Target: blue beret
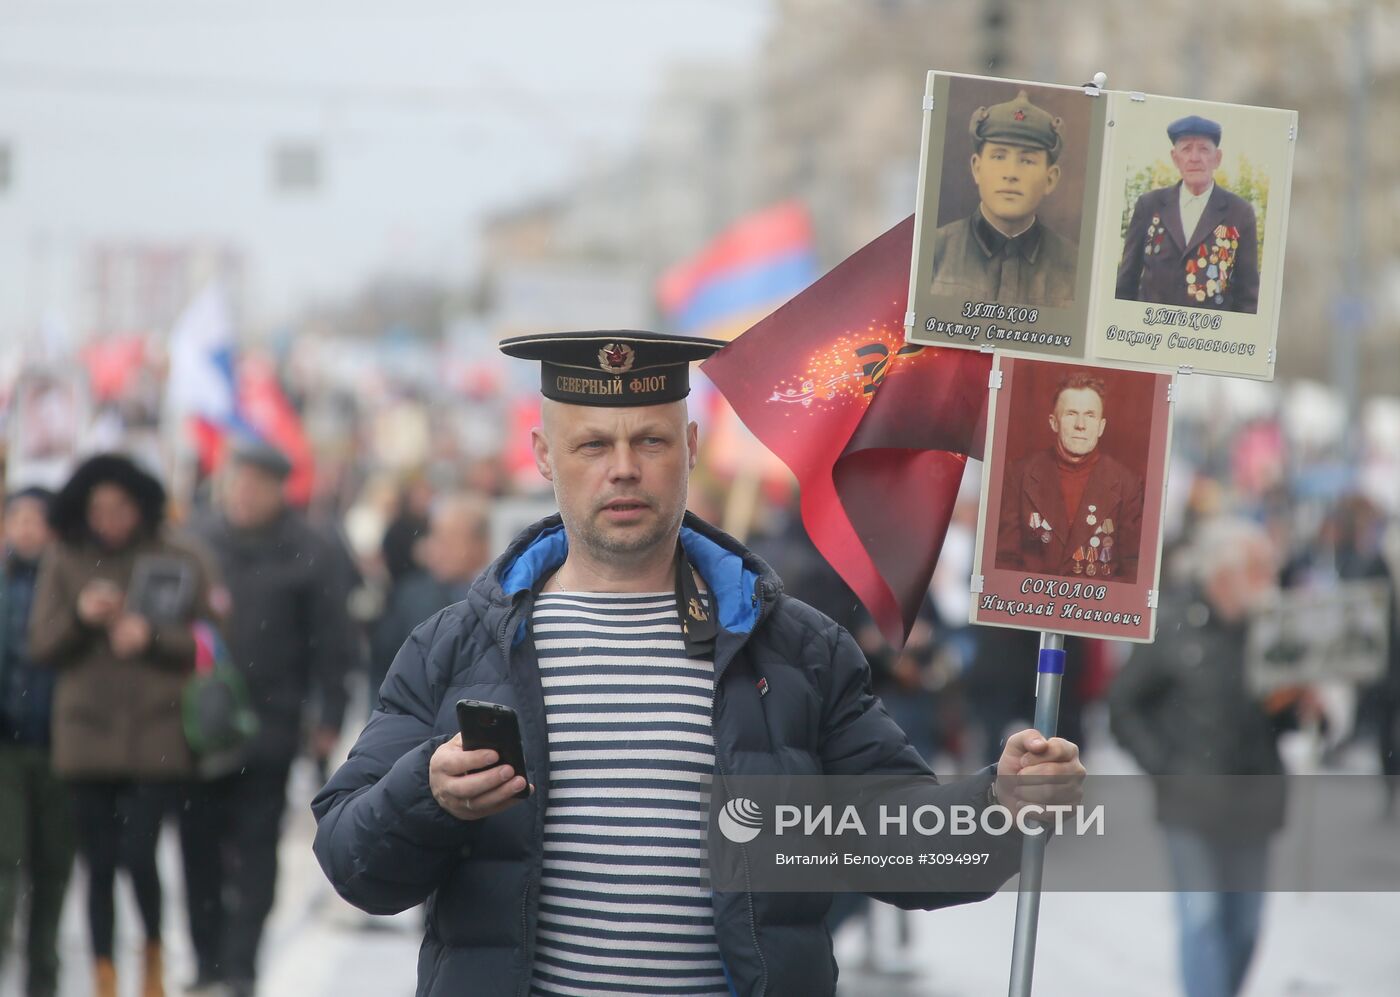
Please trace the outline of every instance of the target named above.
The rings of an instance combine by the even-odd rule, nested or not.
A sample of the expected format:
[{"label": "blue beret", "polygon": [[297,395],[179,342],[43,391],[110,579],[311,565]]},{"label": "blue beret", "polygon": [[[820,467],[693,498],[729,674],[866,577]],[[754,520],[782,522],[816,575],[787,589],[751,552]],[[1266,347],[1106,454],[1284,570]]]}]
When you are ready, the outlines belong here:
[{"label": "blue beret", "polygon": [[1167,132],[1170,141],[1174,144],[1183,137],[1189,135],[1199,135],[1210,139],[1214,144],[1219,145],[1222,133],[1221,126],[1215,121],[1196,115],[1191,115],[1177,120],[1168,125]]}]

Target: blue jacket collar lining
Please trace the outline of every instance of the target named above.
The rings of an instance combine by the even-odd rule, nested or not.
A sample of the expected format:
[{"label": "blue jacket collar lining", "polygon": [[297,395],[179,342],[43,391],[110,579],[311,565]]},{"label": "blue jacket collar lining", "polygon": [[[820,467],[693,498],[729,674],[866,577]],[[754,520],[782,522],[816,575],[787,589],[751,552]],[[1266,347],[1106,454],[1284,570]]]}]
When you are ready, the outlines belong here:
[{"label": "blue jacket collar lining", "polygon": [[[718,622],[726,631],[748,634],[756,624],[758,611],[755,593],[758,577],[739,554],[729,550],[690,527],[681,527],[680,539],[688,557],[704,579],[718,606]],[[541,532],[502,573],[501,588],[509,598],[522,591],[535,588],[540,580],[563,564],[568,552],[568,543],[564,528],[560,525]]]}]

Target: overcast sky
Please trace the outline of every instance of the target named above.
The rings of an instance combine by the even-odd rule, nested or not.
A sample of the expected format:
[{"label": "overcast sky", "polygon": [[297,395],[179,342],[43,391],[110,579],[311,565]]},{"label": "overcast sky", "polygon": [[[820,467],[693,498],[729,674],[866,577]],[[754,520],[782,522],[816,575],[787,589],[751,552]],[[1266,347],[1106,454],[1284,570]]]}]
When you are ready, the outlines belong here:
[{"label": "overcast sky", "polygon": [[[472,263],[474,227],[483,214],[549,189],[585,164],[627,148],[667,63],[694,57],[748,58],[760,45],[770,12],[762,0],[603,0],[506,3],[474,0],[402,0],[392,5],[362,0],[121,0],[0,0],[0,140],[12,148],[12,184],[0,194],[0,339],[26,333],[44,313],[71,312],[83,251],[96,240],[229,241],[245,249],[257,319],[275,318],[307,297],[341,294],[384,268],[465,278]],[[290,197],[270,189],[270,147],[282,139],[314,139],[326,150],[324,184],[314,196]]]}]

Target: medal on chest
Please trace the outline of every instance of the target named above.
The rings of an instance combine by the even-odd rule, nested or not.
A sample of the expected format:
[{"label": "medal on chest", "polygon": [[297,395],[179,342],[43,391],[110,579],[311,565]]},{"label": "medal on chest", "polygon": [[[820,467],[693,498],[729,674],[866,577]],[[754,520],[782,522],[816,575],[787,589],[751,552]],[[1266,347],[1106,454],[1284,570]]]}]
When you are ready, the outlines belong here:
[{"label": "medal on chest", "polygon": [[1165,235],[1165,228],[1162,224],[1160,216],[1155,214],[1147,230],[1146,242],[1144,248],[1144,256],[1149,256],[1160,254],[1162,245]]},{"label": "medal on chest", "polygon": [[1210,237],[1203,241],[1190,256],[1185,265],[1185,286],[1187,297],[1201,304],[1209,303],[1223,304],[1224,296],[1228,289],[1238,247],[1239,232],[1237,227],[1222,224],[1215,227]]},{"label": "medal on chest", "polygon": [[678,542],[676,560],[675,599],[687,656],[691,658],[703,658],[712,656],[717,633],[717,626],[711,614],[706,611],[695,577],[693,569],[682,547]]}]

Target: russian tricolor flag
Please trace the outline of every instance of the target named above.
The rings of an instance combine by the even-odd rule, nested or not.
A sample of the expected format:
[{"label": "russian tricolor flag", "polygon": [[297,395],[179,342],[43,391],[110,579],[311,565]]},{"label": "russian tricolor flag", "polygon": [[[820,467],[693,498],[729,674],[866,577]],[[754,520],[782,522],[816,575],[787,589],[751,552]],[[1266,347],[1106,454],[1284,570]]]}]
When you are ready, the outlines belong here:
[{"label": "russian tricolor flag", "polygon": [[210,471],[221,455],[223,437],[230,432],[252,432],[239,410],[235,369],[236,349],[232,310],[226,295],[216,283],[209,283],[187,306],[177,320],[170,336],[169,369],[164,408],[166,418],[178,433],[188,427],[196,442],[202,469]]},{"label": "russian tricolor flag", "polygon": [[312,454],[299,416],[280,386],[275,368],[262,357],[238,357],[231,306],[222,289],[211,283],[196,296],[177,320],[170,337],[170,368],[166,391],[164,417],[176,433],[188,433],[194,443],[202,473],[212,473],[222,464],[229,439],[239,436],[257,437],[279,447],[294,465],[285,487],[289,500],[302,506],[311,500],[314,478]]},{"label": "russian tricolor flag", "polygon": [[657,283],[660,304],[678,333],[729,340],[750,327],[778,306],[807,287],[818,276],[810,218],[804,206],[792,200],[742,218],[721,233],[696,256],[668,270]]}]

